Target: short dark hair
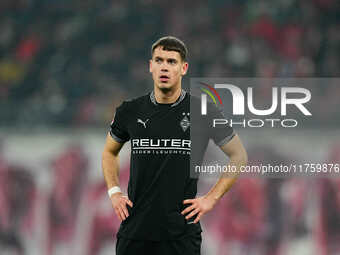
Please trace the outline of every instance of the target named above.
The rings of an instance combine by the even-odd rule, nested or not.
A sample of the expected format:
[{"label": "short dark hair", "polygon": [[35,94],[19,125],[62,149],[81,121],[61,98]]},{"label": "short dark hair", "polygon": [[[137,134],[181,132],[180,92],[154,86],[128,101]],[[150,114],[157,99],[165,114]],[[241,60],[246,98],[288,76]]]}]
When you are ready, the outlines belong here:
[{"label": "short dark hair", "polygon": [[186,61],[188,52],[186,45],[185,46],[184,42],[177,38],[172,36],[166,36],[159,39],[152,45],[151,50],[151,58],[153,55],[154,51],[157,47],[162,46],[163,48],[163,50],[170,51],[175,51],[179,53],[181,57],[182,61]]}]

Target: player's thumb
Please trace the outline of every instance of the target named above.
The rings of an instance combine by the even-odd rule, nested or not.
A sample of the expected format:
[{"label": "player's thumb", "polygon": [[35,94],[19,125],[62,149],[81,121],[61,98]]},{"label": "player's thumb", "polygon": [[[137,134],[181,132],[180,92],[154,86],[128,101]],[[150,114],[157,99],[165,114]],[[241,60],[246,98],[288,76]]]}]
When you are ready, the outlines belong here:
[{"label": "player's thumb", "polygon": [[132,201],[127,198],[126,197],[127,204],[131,207],[133,207],[133,205]]}]

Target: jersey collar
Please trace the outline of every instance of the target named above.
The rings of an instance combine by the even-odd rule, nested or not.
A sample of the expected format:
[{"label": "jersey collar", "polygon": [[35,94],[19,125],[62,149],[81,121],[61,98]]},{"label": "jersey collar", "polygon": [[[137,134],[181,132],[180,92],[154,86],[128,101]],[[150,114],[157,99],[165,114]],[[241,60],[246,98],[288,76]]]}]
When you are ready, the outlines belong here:
[{"label": "jersey collar", "polygon": [[[182,89],[181,92],[181,93],[178,99],[172,104],[171,103],[171,107],[173,107],[177,105],[185,98],[186,92],[186,91]],[[150,98],[151,102],[155,105],[159,105],[158,104],[155,98],[154,92],[153,90],[150,94]]]}]

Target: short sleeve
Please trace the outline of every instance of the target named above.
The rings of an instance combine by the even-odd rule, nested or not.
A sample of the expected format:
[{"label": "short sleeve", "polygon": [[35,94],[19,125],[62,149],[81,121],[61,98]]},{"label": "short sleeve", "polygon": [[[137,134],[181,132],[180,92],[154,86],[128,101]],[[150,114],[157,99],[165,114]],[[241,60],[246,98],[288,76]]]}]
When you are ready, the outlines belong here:
[{"label": "short sleeve", "polygon": [[209,125],[208,130],[209,128],[209,134],[210,138],[214,141],[216,145],[221,147],[222,146],[229,142],[235,135],[235,133],[232,127],[228,124],[223,124],[217,125],[213,128],[213,120],[216,119],[223,119],[225,120],[226,118],[223,113],[222,110],[218,109],[215,105],[210,104],[210,107],[208,106],[211,109],[208,109],[208,116],[209,122],[208,120]]},{"label": "short sleeve", "polygon": [[116,110],[113,120],[111,123],[110,128],[110,134],[113,139],[120,143],[124,143],[130,139],[130,136],[127,127],[127,116],[128,116],[125,102],[123,102],[123,104],[119,106]]}]

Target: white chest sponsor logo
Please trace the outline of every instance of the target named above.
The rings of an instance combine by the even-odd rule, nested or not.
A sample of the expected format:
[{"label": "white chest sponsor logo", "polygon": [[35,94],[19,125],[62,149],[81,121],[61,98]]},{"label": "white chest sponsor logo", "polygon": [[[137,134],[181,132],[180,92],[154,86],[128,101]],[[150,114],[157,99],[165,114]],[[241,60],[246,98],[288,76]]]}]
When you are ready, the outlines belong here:
[{"label": "white chest sponsor logo", "polygon": [[137,154],[155,154],[153,153],[162,154],[190,154],[191,146],[191,140],[181,139],[151,139],[146,138],[142,139],[132,139],[132,150]]},{"label": "white chest sponsor logo", "polygon": [[132,145],[134,148],[147,147],[161,148],[165,147],[167,148],[169,147],[179,149],[179,148],[186,149],[190,149],[191,144],[191,140],[181,139],[150,139],[146,138],[144,139],[132,139]]}]

